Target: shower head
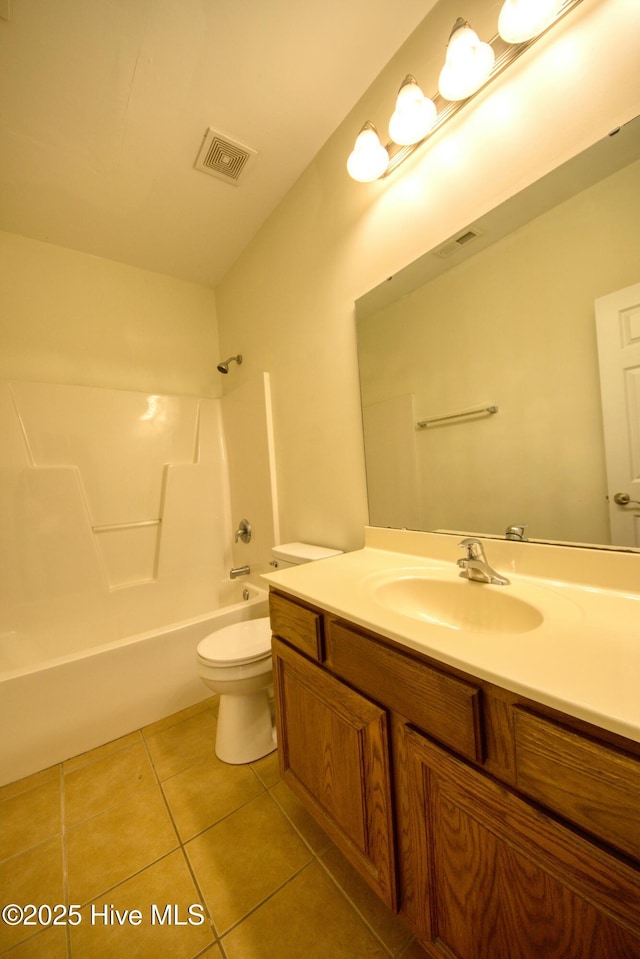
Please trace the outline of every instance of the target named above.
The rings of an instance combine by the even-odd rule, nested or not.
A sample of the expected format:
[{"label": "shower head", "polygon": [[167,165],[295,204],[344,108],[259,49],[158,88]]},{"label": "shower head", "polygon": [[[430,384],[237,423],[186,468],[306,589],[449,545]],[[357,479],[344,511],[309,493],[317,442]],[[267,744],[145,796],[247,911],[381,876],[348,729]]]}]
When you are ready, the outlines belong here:
[{"label": "shower head", "polygon": [[229,373],[229,364],[234,361],[238,363],[238,365],[242,365],[242,355],[238,353],[238,355],[230,357],[226,360],[218,364],[217,369],[220,373],[225,374]]}]

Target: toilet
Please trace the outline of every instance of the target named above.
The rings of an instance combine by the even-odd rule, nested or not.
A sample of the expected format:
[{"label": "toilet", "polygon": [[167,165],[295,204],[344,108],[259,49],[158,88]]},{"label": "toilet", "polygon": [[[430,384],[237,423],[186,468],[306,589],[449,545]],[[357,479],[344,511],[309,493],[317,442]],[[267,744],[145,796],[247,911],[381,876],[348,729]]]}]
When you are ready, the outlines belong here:
[{"label": "toilet", "polygon": [[[276,734],[271,714],[270,695],[272,687],[271,631],[269,616],[233,624],[209,634],[197,644],[197,666],[200,677],[209,688],[220,695],[215,750],[217,757],[228,764],[249,763],[269,754],[277,747]],[[271,565],[277,570],[338,555],[341,551],[297,542],[273,547]]]}]

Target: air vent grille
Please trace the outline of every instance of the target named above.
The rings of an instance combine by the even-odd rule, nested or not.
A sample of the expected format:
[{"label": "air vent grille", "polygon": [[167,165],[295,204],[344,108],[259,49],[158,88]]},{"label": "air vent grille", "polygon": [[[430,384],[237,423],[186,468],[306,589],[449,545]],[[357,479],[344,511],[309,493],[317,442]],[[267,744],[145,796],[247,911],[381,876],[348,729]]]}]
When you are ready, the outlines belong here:
[{"label": "air vent grille", "polygon": [[210,128],[207,132],[195,165],[197,169],[230,183],[236,185],[252,159],[256,155],[256,151]]},{"label": "air vent grille", "polygon": [[448,241],[439,248],[433,251],[435,255],[441,258],[447,258],[459,250],[464,246],[481,235],[481,231],[474,227],[466,229],[455,237]]}]

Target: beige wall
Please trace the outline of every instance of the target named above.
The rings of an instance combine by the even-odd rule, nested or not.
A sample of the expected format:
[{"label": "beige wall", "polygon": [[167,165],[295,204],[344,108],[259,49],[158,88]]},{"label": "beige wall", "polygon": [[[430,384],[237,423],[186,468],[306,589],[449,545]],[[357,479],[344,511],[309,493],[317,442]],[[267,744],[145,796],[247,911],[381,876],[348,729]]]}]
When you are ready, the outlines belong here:
[{"label": "beige wall", "polygon": [[218,396],[221,392],[221,376],[215,372],[218,355],[215,295],[211,289],[100,258],[0,231],[0,378],[180,394]]},{"label": "beige wall", "polygon": [[[638,48],[640,8],[636,0],[584,0],[559,29],[542,41],[391,179],[368,185],[356,184],[346,175],[345,162],[359,127],[369,117],[383,129],[401,79],[411,70],[429,93],[435,89],[447,35],[460,10],[458,0],[442,0],[313,161],[215,293],[206,288],[8,234],[0,234],[0,377],[159,392],[216,396],[264,370],[271,375],[282,540],[300,539],[345,548],[359,547],[367,514],[353,301],[377,283],[640,110]],[[465,0],[465,14],[482,34],[492,33],[498,4],[487,0]],[[246,360],[225,382],[214,372],[218,356],[241,352]]]},{"label": "beige wall", "polygon": [[[355,184],[346,174],[345,161],[360,125],[369,118],[383,128],[401,79],[411,71],[429,93],[434,90],[448,31],[459,14],[458,2],[443,0],[381,75],[296,184],[219,287],[217,298],[222,353],[244,351],[248,361],[240,376],[253,366],[271,373],[282,537],[353,549],[360,545],[367,512],[353,301],[395,271],[640,111],[640,67],[637,54],[640,31],[640,8],[634,0],[585,0],[552,34],[543,39],[512,68],[394,176],[370,185]],[[478,27],[488,29],[488,16],[496,18],[497,3],[467,2],[464,14]]]},{"label": "beige wall", "polygon": [[[640,280],[636,235],[640,214],[640,160],[567,201],[503,239],[359,323],[360,372],[364,406],[379,404],[409,392],[415,396],[415,415],[406,425],[407,442],[415,447],[419,477],[421,529],[445,528],[500,533],[515,523],[527,522],[529,537],[610,544],[594,306],[594,299]],[[498,404],[497,416],[416,432],[415,421],[483,404]],[[388,447],[406,430],[395,421]],[[385,516],[371,518],[377,525],[390,525]],[[385,499],[388,508],[398,508],[390,492]]]}]

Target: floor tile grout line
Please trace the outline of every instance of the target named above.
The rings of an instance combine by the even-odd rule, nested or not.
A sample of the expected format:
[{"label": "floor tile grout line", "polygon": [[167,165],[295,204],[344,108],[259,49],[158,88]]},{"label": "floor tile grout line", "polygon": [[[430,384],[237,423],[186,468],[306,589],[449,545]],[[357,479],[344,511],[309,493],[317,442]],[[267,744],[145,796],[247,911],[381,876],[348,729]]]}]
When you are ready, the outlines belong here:
[{"label": "floor tile grout line", "polygon": [[115,748],[111,751],[106,751],[83,763],[70,770],[64,768],[66,764],[78,759],[84,755],[89,756],[91,753],[96,752],[111,744],[134,736],[135,733],[139,733],[142,740],[142,729],[137,729],[123,735],[77,755],[69,757],[60,763],[64,776],[72,774],[77,771],[87,768],[107,757],[116,755],[120,752],[132,747],[135,743],[127,743]]},{"label": "floor tile grout line", "polygon": [[315,850],[305,838],[303,834],[297,827],[282,805],[278,801],[275,796],[271,795],[271,799],[281,811],[291,825],[310,850],[314,859],[327,875],[350,907],[356,914],[379,943],[388,955],[392,956],[391,952],[371,925],[356,904],[342,887],[326,865],[321,857],[333,844],[328,836],[328,843],[320,850]]},{"label": "floor tile grout line", "polygon": [[254,763],[249,763],[248,766],[252,773],[258,781],[263,788],[268,791],[266,785],[262,780],[258,773],[253,767]]},{"label": "floor tile grout line", "polygon": [[[325,852],[334,845],[329,837],[327,844],[320,850],[315,850],[305,838],[303,833],[296,825],[285,809],[278,801],[276,797],[269,792],[273,802],[276,804],[291,825],[310,850],[314,858],[322,869],[328,876],[346,901],[349,906],[358,916],[389,956],[393,956],[393,954],[367,919],[357,905],[340,884],[322,858]],[[407,929],[407,935],[409,942],[411,934]]]},{"label": "floor tile grout line", "polygon": [[[211,917],[212,924],[216,930],[217,936],[216,940],[221,947],[223,938],[235,929],[251,915],[283,889],[307,868],[312,864],[315,854],[307,842],[303,842],[310,854],[308,860],[281,884],[273,890],[239,919],[230,926],[222,933],[218,933],[213,917]],[[185,842],[183,850],[189,866],[191,865],[186,847],[192,840],[202,835],[209,829],[228,818],[241,809],[264,796],[268,796],[285,817],[292,827],[291,821],[281,808],[269,794],[269,790],[264,788],[263,792],[244,803],[198,834]],[[199,893],[200,887],[195,872],[191,870]],[[297,828],[293,827],[299,838],[303,838]]]},{"label": "floor tile grout line", "polygon": [[[83,818],[64,824],[69,828],[75,828],[94,819],[103,814],[109,809],[113,809],[124,804],[134,798],[137,793],[154,785],[158,786],[160,783],[153,761],[143,737],[141,737],[141,741],[146,758],[155,783],[142,785],[124,797],[106,807]],[[134,749],[141,743],[130,743],[120,749],[101,757],[97,757],[95,761],[66,773],[64,769],[64,764],[61,764],[62,768],[63,781],[66,789],[66,777],[73,774],[77,771],[83,770],[97,762],[105,758],[110,758],[129,749]],[[133,734],[127,734],[128,737]]]},{"label": "floor tile grout line", "polygon": [[[69,905],[65,829],[65,804],[63,763],[55,763],[51,768],[58,767],[58,803],[60,819],[59,830],[55,835],[47,837],[40,842],[4,859],[1,863],[7,863],[56,839],[60,838],[62,894],[62,904]],[[6,949],[0,950],[0,956],[9,955],[11,951],[34,939],[39,935],[43,935],[48,927],[43,927],[12,944]],[[65,951],[67,959],[71,959],[71,951],[69,925],[65,926]],[[42,788],[43,783],[8,798],[23,797],[33,789]],[[52,777],[51,782],[55,781]]]},{"label": "floor tile grout line", "polygon": [[5,949],[0,949],[0,957],[6,956],[11,959],[10,954],[12,951],[22,947],[27,943],[35,939],[40,935],[44,934],[46,930],[44,927],[40,929],[35,929],[32,933],[28,934],[25,938],[17,940],[16,942],[10,945]]},{"label": "floor tile grout line", "polygon": [[125,797],[102,808],[97,812],[91,814],[82,819],[75,820],[66,824],[67,830],[71,831],[93,821],[103,815],[127,804],[135,799],[142,792],[160,787],[161,783],[153,782],[139,787],[132,792],[125,795]]},{"label": "floor tile grout line", "polygon": [[146,738],[142,733],[142,741],[146,756],[151,766],[157,785],[161,786],[161,781],[148,744]]},{"label": "floor tile grout line", "polygon": [[[145,753],[150,763],[156,781],[154,785],[159,787],[162,798],[173,828],[177,845],[171,850],[149,863],[113,885],[82,903],[83,908],[95,901],[100,897],[107,895],[124,883],[138,875],[170,854],[180,849],[186,862],[199,896],[208,916],[214,943],[220,943],[220,937],[213,918],[210,914],[203,894],[195,874],[192,869],[185,847],[186,843],[200,835],[213,825],[215,825],[256,799],[268,792],[267,788],[253,770],[252,771],[262,789],[261,793],[240,805],[203,830],[187,840],[183,840],[179,832],[178,827],[163,787],[163,783],[174,777],[169,777],[165,780],[161,780],[147,742],[146,737],[142,734],[142,740],[144,744]],[[91,820],[102,814],[103,811],[71,825],[72,827]],[[125,800],[114,805],[121,805],[135,796],[135,792]],[[197,760],[190,765],[195,765],[201,760]],[[138,745],[133,743],[128,746]],[[185,770],[178,771],[183,773]]]},{"label": "floor tile grout line", "polygon": [[[155,736],[184,722],[204,712],[208,709],[214,710],[209,704],[209,700],[204,699],[169,716],[143,726],[138,730],[144,738]],[[182,717],[151,732],[152,727],[156,726],[175,716],[179,716],[184,713],[194,710],[191,714],[186,716],[182,715]],[[202,706],[203,708],[195,710],[195,706]]]},{"label": "floor tile grout line", "polygon": [[[310,845],[288,815],[269,790],[265,789],[262,793],[236,808],[212,825],[223,821],[248,804],[262,797],[266,794],[286,819],[309,851],[309,859],[288,878],[221,934],[209,910],[196,875],[191,866],[186,846],[192,839],[182,841],[177,831],[170,808],[168,811],[176,832],[177,846],[162,855],[113,885],[92,897],[81,904],[83,908],[110,894],[117,888],[180,849],[198,894],[207,914],[214,942],[208,944],[207,948],[214,944],[223,945],[222,940],[226,936],[288,885],[315,861],[320,865],[323,870],[329,877],[349,906],[382,946],[385,952],[390,955],[389,950],[371,928],[357,908],[324,865],[320,859],[320,852],[316,852]],[[168,806],[166,798],[162,789],[162,784],[158,783],[164,802]],[[330,846],[330,842],[320,851],[323,852]],[[198,835],[213,827],[209,826]]]},{"label": "floor tile grout line", "polygon": [[222,959],[227,959],[228,954],[224,945],[224,944],[220,938],[217,943],[221,958]]},{"label": "floor tile grout line", "polygon": [[[21,848],[16,852],[4,857],[0,856],[0,865],[4,865],[17,858],[38,848],[59,837],[62,838],[62,828],[64,824],[62,817],[63,813],[61,808],[61,819],[60,826],[56,832],[43,838],[31,845]],[[0,809],[4,802],[10,802],[14,800],[24,801],[25,796],[30,793],[54,782],[53,777],[46,782],[33,786],[28,789],[0,801]],[[47,769],[53,769],[58,768],[58,799],[60,803],[61,784],[60,783],[60,773],[61,763],[56,763]]]},{"label": "floor tile grout line", "polygon": [[163,782],[159,779],[156,768],[145,738],[143,737],[147,754],[152,765],[163,802],[172,825],[178,842],[178,847],[182,855],[183,860],[194,884],[198,896],[207,916],[211,932],[215,943],[219,942],[219,935],[214,921],[195,873],[191,866],[185,847],[185,842],[182,838],[173,812],[163,786]]},{"label": "floor tile grout line", "polygon": [[[220,935],[221,944],[226,937],[252,915],[291,883],[315,861],[331,881],[351,911],[355,913],[360,920],[384,951],[386,955],[393,959],[393,954],[362,913],[321,859],[321,855],[332,845],[330,838],[321,851],[315,851],[288,814],[268,789],[267,791],[272,801],[287,820],[298,836],[304,843],[310,854],[310,859],[297,870],[280,885]],[[408,941],[411,935],[407,932]]]},{"label": "floor tile grout line", "polygon": [[188,871],[191,877],[198,895],[207,915],[211,931],[214,939],[214,943],[220,943],[220,936],[214,919],[194,870],[190,861],[185,847],[181,845],[180,849]]},{"label": "floor tile grout line", "polygon": [[[314,856],[319,856],[320,854],[305,837],[304,832],[300,829],[284,807],[273,794],[272,791],[278,783],[277,783],[267,791],[271,799],[279,810],[284,816],[299,837],[308,848]],[[332,844],[332,840],[327,835],[327,843],[320,852],[324,853]],[[284,782],[282,779],[278,782]]]},{"label": "floor tile grout line", "polygon": [[[354,901],[340,884],[329,868],[322,860],[319,854],[316,858],[319,865],[344,898],[349,906],[356,914],[371,934],[381,946],[388,955],[393,958],[394,953],[384,942],[378,933],[367,919]],[[407,932],[407,936],[411,935]]]},{"label": "floor tile grout line", "polygon": [[193,758],[183,766],[170,772],[169,774],[162,776],[157,768],[156,762],[152,759],[153,766],[159,783],[163,783],[181,774],[207,760],[215,756],[214,750],[212,745],[209,753],[197,756]]},{"label": "floor tile grout line", "polygon": [[61,831],[59,831],[53,835],[48,836],[32,845],[13,853],[2,860],[0,860],[0,865],[4,866],[24,855],[41,848],[52,841],[62,837]]},{"label": "floor tile grout line", "polygon": [[181,846],[177,845],[165,852],[138,869],[116,882],[112,885],[78,904],[80,908],[84,909],[94,903],[102,897],[108,896],[125,883],[139,876],[151,867],[156,865],[179,850]]},{"label": "floor tile grout line", "polygon": [[[68,869],[67,842],[66,805],[66,788],[64,768],[61,762],[59,783],[60,793],[61,835],[62,849],[62,878],[64,903],[68,906],[70,905],[69,874]],[[70,928],[67,922],[65,929],[65,936],[67,959],[71,959],[72,952],[71,947],[71,939]]]},{"label": "floor tile grout line", "polygon": [[236,813],[269,792],[263,788],[263,792],[244,800],[232,810],[228,811],[218,819],[204,827],[195,834],[184,839],[179,836],[180,842],[185,846],[194,840],[204,835],[207,831],[228,819]]},{"label": "floor tile grout line", "polygon": [[[4,784],[0,788],[0,808],[4,802],[8,802],[19,797],[23,797],[28,793],[52,782],[57,778],[53,771],[57,769],[63,764],[58,762],[36,772]],[[9,787],[13,787],[22,782],[24,783],[30,779],[42,776],[50,772],[50,778],[43,778],[42,782],[34,783],[28,786],[25,786],[17,792],[10,792]],[[3,792],[8,793],[3,796]]]},{"label": "floor tile grout line", "polygon": [[219,955],[220,955],[221,959],[227,959],[226,952],[222,948],[221,942],[217,938],[215,943],[206,945],[203,949],[198,951],[191,959],[201,959],[208,954],[212,947],[212,946],[217,946]]},{"label": "floor tile grout line", "polygon": [[149,741],[183,724],[207,712],[211,713],[217,723],[217,716],[211,707],[206,707],[190,715],[186,716],[177,721],[152,732],[149,731],[154,724],[149,724],[148,726],[142,727],[138,730],[146,744],[149,745]]},{"label": "floor tile grout line", "polygon": [[234,931],[268,902],[277,895],[313,864],[313,856],[309,860],[300,867],[290,876],[252,907],[240,918],[231,924],[220,936],[221,944],[230,933]]}]

